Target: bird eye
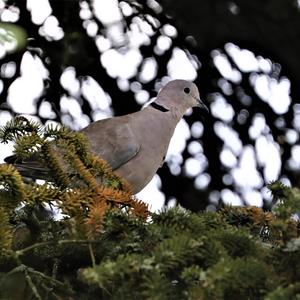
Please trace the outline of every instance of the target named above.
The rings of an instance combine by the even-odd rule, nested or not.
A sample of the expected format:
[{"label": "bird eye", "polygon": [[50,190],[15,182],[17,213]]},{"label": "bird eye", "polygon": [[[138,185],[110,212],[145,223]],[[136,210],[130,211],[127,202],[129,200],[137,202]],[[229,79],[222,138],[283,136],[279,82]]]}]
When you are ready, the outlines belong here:
[{"label": "bird eye", "polygon": [[185,89],[184,87],[184,93],[189,94],[190,92],[190,88],[186,87]]}]

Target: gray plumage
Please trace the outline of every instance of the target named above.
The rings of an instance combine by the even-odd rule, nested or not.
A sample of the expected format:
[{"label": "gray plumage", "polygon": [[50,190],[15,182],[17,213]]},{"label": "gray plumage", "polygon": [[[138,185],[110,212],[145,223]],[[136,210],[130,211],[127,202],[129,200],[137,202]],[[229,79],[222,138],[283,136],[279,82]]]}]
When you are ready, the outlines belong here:
[{"label": "gray plumage", "polygon": [[[173,133],[177,124],[189,108],[197,106],[207,110],[207,108],[200,99],[198,90],[195,84],[184,80],[175,80],[168,83],[159,93],[154,103],[140,111],[127,115],[96,121],[81,130],[86,136],[90,144],[91,151],[107,161],[114,171],[119,175],[123,177],[132,185],[134,194],[139,192],[152,178],[158,169],[162,164],[168,148]],[[40,178],[45,176],[36,176],[39,174],[46,174],[48,169],[32,162],[24,164],[20,163],[14,165],[20,170],[22,175],[34,178]],[[10,157],[6,161],[11,162]]]}]

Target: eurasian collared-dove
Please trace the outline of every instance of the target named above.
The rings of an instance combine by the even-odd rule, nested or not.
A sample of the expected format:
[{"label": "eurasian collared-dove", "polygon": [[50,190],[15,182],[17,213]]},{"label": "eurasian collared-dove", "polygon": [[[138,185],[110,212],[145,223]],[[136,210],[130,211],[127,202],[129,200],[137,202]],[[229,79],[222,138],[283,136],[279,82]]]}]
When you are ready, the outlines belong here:
[{"label": "eurasian collared-dove", "polygon": [[[173,80],[161,89],[155,101],[140,111],[127,115],[100,120],[92,123],[80,131],[86,135],[90,145],[90,149],[96,154],[105,159],[116,173],[127,180],[132,186],[134,193],[138,193],[152,178],[158,169],[162,164],[165,156],[172,136],[176,126],[187,110],[192,107],[198,107],[208,110],[204,103],[200,100],[198,89],[195,84],[184,80]],[[19,162],[15,164],[23,176],[35,178],[39,178],[38,174],[41,169],[40,165],[36,170],[34,165],[27,162],[23,164]],[[14,163],[12,157],[8,157],[5,161]],[[45,174],[46,168],[44,165],[41,173]]]}]

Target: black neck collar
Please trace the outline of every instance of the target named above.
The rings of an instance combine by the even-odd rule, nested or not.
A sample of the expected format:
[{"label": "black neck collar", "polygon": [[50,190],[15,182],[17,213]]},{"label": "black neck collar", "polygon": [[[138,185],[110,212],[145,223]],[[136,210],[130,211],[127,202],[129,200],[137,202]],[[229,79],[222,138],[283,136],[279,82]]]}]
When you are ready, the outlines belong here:
[{"label": "black neck collar", "polygon": [[155,109],[156,109],[163,112],[168,112],[169,110],[155,102],[153,102],[149,105],[151,106]]}]

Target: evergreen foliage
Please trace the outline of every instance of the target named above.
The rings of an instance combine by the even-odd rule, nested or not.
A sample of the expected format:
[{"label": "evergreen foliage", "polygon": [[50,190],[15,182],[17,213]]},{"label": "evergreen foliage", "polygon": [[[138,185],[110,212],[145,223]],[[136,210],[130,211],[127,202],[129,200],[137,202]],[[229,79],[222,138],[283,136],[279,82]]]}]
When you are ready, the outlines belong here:
[{"label": "evergreen foliage", "polygon": [[[81,134],[72,132],[65,128],[45,128],[18,117],[0,130],[0,137],[3,142],[12,141],[16,142],[15,153],[21,161],[35,155],[50,168],[49,178],[42,184],[25,181],[13,166],[6,164],[0,166],[0,299],[201,299],[260,299],[273,300],[300,299],[300,226],[295,217],[300,210],[300,191],[277,182],[270,183],[269,187],[276,202],[273,211],[266,212],[256,207],[225,207],[217,212],[192,213],[180,208],[169,209],[158,213],[150,213],[145,205],[133,196],[128,185],[111,171],[106,163],[89,152],[85,139]],[[53,208],[60,210],[64,217],[57,219]],[[60,153],[61,157],[54,155],[54,149]]]}]

